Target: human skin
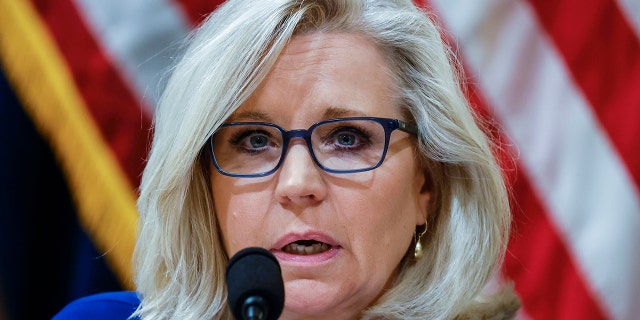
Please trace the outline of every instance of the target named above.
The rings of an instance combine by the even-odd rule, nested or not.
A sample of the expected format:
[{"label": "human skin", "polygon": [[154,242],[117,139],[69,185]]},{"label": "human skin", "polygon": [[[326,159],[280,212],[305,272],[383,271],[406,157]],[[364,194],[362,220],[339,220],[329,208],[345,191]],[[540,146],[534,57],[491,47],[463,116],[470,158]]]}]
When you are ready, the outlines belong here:
[{"label": "human skin", "polygon": [[[397,275],[399,263],[409,248],[417,225],[424,225],[427,214],[430,193],[425,186],[426,176],[416,161],[415,137],[397,130],[392,133],[388,152],[382,165],[373,171],[345,174],[329,174],[315,165],[303,139],[293,139],[284,162],[274,174],[259,178],[233,178],[221,174],[211,165],[210,175],[215,208],[226,252],[229,256],[246,247],[257,246],[270,250],[280,263],[285,284],[285,307],[280,319],[354,319],[392,285]],[[229,121],[262,121],[274,123],[288,130],[306,128],[321,120],[349,116],[371,116],[403,119],[395,96],[387,62],[372,43],[364,38],[353,34],[318,32],[294,37],[285,48],[269,75],[247,101],[234,113]],[[329,244],[320,250],[316,247],[312,254],[299,254],[285,245],[298,240],[312,240]]]}]

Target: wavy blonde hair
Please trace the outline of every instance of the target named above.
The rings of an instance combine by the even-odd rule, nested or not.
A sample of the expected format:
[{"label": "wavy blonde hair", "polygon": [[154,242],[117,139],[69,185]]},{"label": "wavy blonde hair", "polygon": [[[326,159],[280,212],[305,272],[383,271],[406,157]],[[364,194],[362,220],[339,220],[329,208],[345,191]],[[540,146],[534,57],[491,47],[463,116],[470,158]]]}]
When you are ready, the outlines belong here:
[{"label": "wavy blonde hair", "polygon": [[313,32],[356,33],[375,43],[390,65],[403,108],[420,129],[418,154],[430,177],[433,196],[428,232],[421,240],[426,253],[421,260],[403,259],[398,280],[370,309],[363,311],[362,318],[409,319],[448,319],[457,317],[480,301],[481,291],[501,261],[505,250],[510,222],[507,195],[500,168],[493,156],[490,143],[471,110],[462,91],[454,57],[443,42],[440,31],[427,12],[418,8],[408,0],[331,1],[327,0],[230,0],[212,13],[190,37],[185,53],[173,70],[155,114],[153,143],[140,187],[138,235],[134,257],[135,280],[143,301],[135,314],[145,319],[233,319],[226,305],[224,273],[228,258],[223,250],[215,214],[208,176],[209,160],[204,147],[209,137],[252,93],[264,78],[289,40],[295,35]]}]

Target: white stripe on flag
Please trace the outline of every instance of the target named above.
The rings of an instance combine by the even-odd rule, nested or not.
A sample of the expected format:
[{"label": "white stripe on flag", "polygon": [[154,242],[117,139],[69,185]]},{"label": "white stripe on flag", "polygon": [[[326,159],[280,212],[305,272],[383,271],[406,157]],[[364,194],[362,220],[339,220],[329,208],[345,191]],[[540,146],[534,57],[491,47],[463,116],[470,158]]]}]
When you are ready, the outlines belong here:
[{"label": "white stripe on flag", "polygon": [[629,22],[630,27],[635,31],[636,36],[640,41],[640,1],[636,0],[617,0],[620,8],[623,13],[627,18]]},{"label": "white stripe on flag", "polygon": [[167,69],[171,64],[182,40],[190,30],[190,24],[187,17],[177,5],[171,1],[140,0],[136,1],[122,0],[97,1],[93,0],[73,0],[76,4],[87,25],[102,49],[115,66],[121,76],[131,89],[142,105],[146,107],[154,107],[163,87]]},{"label": "white stripe on flag", "polygon": [[507,132],[519,148],[523,164],[533,185],[551,211],[552,219],[586,277],[587,285],[594,289],[606,312],[618,319],[631,319],[640,314],[640,305],[636,300],[640,293],[640,253],[635,247],[640,241],[640,203],[632,181],[578,88],[573,83],[557,52],[538,24],[530,7],[521,1],[491,0],[478,1],[468,0],[434,0],[432,2],[451,32],[456,36],[465,61],[479,81],[479,86]]}]

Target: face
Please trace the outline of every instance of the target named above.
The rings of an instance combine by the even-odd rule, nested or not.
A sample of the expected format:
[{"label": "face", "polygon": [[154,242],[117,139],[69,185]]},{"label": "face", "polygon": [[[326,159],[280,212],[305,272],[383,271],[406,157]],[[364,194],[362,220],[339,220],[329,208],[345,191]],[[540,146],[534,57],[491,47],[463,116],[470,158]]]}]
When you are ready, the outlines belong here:
[{"label": "face", "polygon": [[[285,307],[281,319],[342,319],[357,318],[360,311],[371,305],[395,280],[399,263],[409,248],[416,226],[424,225],[430,193],[423,191],[425,176],[416,163],[413,136],[397,130],[392,133],[388,152],[382,165],[374,170],[360,173],[330,174],[315,165],[303,139],[292,139],[284,162],[274,174],[260,178],[235,178],[222,175],[212,166],[210,171],[214,202],[226,252],[229,256],[246,247],[257,246],[270,250],[280,262],[285,283]],[[261,121],[274,123],[285,129],[304,129],[321,120],[350,116],[370,116],[402,119],[401,111],[396,101],[387,64],[372,43],[356,35],[315,33],[292,38],[269,75],[248,101],[237,110],[229,121]]]}]

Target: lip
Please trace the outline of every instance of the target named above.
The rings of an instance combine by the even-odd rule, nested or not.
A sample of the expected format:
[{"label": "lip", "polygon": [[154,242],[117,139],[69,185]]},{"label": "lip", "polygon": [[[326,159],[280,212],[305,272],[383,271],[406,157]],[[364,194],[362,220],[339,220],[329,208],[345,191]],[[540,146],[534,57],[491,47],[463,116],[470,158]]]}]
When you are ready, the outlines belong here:
[{"label": "lip", "polygon": [[[322,232],[310,231],[311,232],[299,233],[289,233],[279,239],[269,251],[283,264],[308,265],[315,265],[329,261],[337,256],[342,248],[337,241]],[[330,245],[331,249],[318,254],[308,255],[300,255],[292,254],[282,251],[282,248],[288,244],[300,240],[312,240],[325,243]]]}]

